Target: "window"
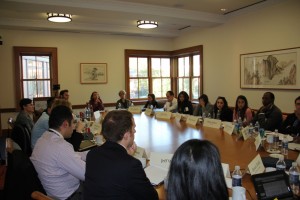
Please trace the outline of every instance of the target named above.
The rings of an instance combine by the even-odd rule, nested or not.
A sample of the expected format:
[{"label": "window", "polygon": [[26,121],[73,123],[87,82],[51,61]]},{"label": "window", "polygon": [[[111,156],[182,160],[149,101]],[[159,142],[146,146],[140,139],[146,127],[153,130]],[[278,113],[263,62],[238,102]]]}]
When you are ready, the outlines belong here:
[{"label": "window", "polygon": [[190,99],[197,99],[202,91],[202,65],[203,61],[201,60],[202,56],[202,46],[198,46],[174,51],[156,51],[134,50],[125,50],[125,56],[126,90],[130,92],[128,98],[135,100],[141,100],[146,99],[148,93],[153,93],[158,98],[165,98],[165,95],[168,90],[172,90],[176,94],[183,90],[187,92],[190,96]]},{"label": "window", "polygon": [[51,85],[57,84],[58,80],[57,69],[57,52],[56,48],[29,47],[14,47],[15,66],[16,72],[16,77],[15,77],[17,85],[16,86],[16,90],[17,104],[21,98],[30,98],[30,99],[42,97],[47,97],[52,96]]}]

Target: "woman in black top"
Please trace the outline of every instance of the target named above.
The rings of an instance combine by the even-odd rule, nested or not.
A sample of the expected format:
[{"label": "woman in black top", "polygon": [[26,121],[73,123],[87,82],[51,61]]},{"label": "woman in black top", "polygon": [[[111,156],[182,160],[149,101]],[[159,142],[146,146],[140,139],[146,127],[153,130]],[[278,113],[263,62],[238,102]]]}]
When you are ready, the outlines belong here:
[{"label": "woman in black top", "polygon": [[193,108],[192,104],[189,100],[189,96],[185,91],[181,91],[178,96],[178,113],[188,114],[193,115]]},{"label": "woman in black top", "polygon": [[155,99],[155,95],[153,94],[148,94],[148,100],[145,105],[144,108],[144,109],[149,108],[153,108],[151,109],[158,108],[158,104],[156,100]]},{"label": "woman in black top", "polygon": [[233,114],[232,110],[228,107],[228,104],[226,99],[224,98],[226,97],[218,97],[214,105],[214,118],[217,119],[221,119],[219,120],[225,121],[232,122]]}]

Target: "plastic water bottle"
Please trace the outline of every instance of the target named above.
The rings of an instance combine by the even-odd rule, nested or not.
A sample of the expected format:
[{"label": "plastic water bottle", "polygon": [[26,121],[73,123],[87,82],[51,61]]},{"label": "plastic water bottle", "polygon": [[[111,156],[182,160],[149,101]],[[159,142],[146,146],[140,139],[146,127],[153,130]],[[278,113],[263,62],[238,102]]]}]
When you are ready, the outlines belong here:
[{"label": "plastic water bottle", "polygon": [[234,119],[233,123],[234,127],[234,131],[233,131],[236,135],[238,132],[238,124],[236,119]]},{"label": "plastic water bottle", "polygon": [[282,142],[282,154],[284,155],[288,155],[288,140],[287,135],[284,135]]},{"label": "plastic water bottle", "polygon": [[248,134],[251,136],[253,135],[254,128],[252,123],[249,124]]},{"label": "plastic water bottle", "polygon": [[118,103],[118,109],[121,109],[122,107],[121,103]]},{"label": "plastic water bottle", "polygon": [[206,115],[204,111],[202,114],[202,118],[205,119],[206,117]]},{"label": "plastic water bottle", "polygon": [[211,118],[211,114],[209,112],[207,118]]},{"label": "plastic water bottle", "polygon": [[85,109],[85,117],[89,122],[91,119],[91,113],[90,106],[87,102],[87,105]]},{"label": "plastic water bottle", "polygon": [[257,133],[258,135],[260,127],[260,126],[258,121],[257,120],[254,126],[254,130],[256,134]]},{"label": "plastic water bottle", "polygon": [[299,168],[297,166],[297,162],[294,162],[293,161],[292,166],[289,170],[289,179],[290,185],[292,190],[295,195],[298,195],[299,191]]},{"label": "plastic water bottle", "polygon": [[235,166],[235,169],[232,174],[232,187],[238,186],[242,186],[242,172],[240,170],[240,166]]},{"label": "plastic water bottle", "polygon": [[238,120],[238,132],[241,133],[241,129],[243,128],[243,123],[241,117],[239,117]]},{"label": "plastic water bottle", "polygon": [[273,142],[274,140],[274,150],[278,150],[279,148],[279,136],[278,131],[276,128],[274,132],[275,132],[274,138]]},{"label": "plastic water bottle", "polygon": [[280,155],[279,159],[276,164],[276,170],[279,170],[277,171],[281,170],[285,170],[286,168],[286,164],[284,160],[284,156],[282,155]]},{"label": "plastic water bottle", "polygon": [[218,109],[216,119],[220,119],[221,111],[220,113],[220,109],[219,111]]}]

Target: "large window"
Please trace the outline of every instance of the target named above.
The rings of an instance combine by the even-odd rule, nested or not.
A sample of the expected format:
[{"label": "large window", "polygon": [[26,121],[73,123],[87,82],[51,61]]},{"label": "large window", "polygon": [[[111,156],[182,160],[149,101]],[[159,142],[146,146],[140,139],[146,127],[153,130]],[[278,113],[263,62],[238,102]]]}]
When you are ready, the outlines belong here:
[{"label": "large window", "polygon": [[16,91],[17,103],[22,98],[30,98],[30,99],[43,97],[47,97],[52,96],[52,90],[51,86],[57,83],[58,78],[57,73],[57,52],[56,48],[29,47],[14,47],[15,64],[16,74]]},{"label": "large window", "polygon": [[202,91],[202,65],[203,61],[201,60],[202,56],[202,46],[193,47],[174,51],[156,51],[134,50],[125,50],[126,89],[128,92],[128,98],[135,100],[141,100],[146,99],[148,93],[153,93],[158,98],[165,98],[165,95],[168,90],[172,90],[176,94],[183,90],[187,92],[190,96],[190,99],[197,99]]}]

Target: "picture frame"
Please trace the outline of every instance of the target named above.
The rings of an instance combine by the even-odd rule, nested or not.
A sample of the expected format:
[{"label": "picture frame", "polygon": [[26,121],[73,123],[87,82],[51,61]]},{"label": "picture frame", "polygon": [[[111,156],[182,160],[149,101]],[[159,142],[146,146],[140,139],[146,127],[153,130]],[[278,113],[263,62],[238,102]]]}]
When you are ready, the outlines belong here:
[{"label": "picture frame", "polygon": [[83,84],[100,84],[107,83],[107,63],[80,63],[80,83]]},{"label": "picture frame", "polygon": [[243,54],[240,54],[240,88],[271,89],[300,89],[300,71],[299,67],[300,61],[300,47],[293,48],[275,50]]}]

